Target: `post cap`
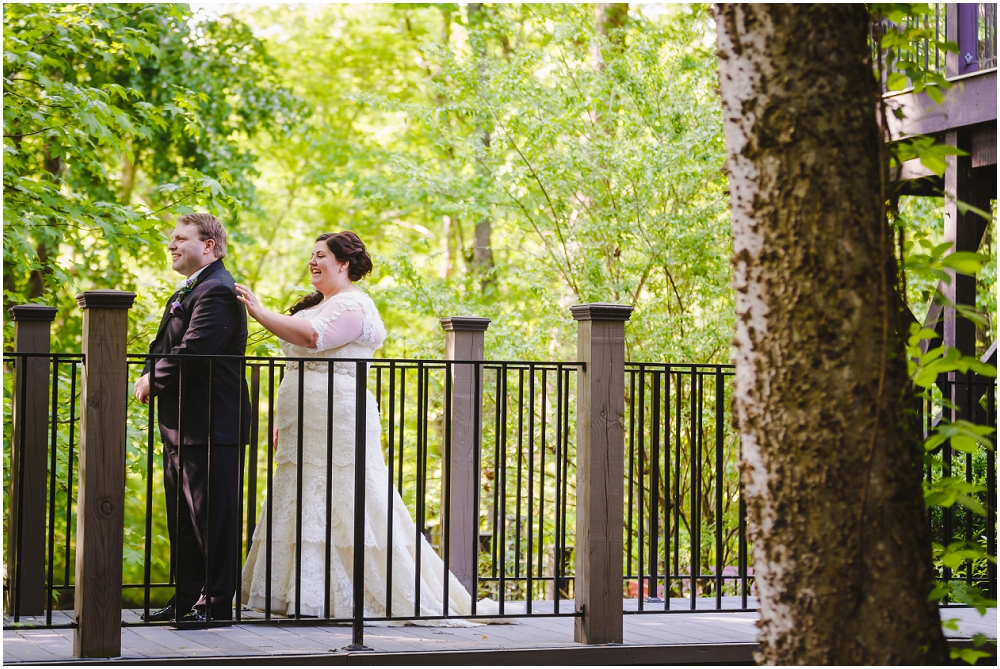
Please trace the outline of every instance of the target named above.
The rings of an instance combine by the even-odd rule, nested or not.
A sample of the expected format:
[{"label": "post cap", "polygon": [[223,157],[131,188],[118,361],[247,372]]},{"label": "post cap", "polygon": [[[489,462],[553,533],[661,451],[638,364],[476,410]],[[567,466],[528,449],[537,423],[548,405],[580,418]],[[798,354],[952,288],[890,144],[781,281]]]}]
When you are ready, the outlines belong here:
[{"label": "post cap", "polygon": [[633,310],[633,307],[619,304],[601,302],[579,305],[575,305],[570,307],[573,318],[578,321],[628,321]]},{"label": "post cap", "polygon": [[14,321],[34,321],[49,322],[53,321],[57,313],[57,309],[51,306],[36,304],[28,304],[24,305],[16,305],[11,307],[10,310]]},{"label": "post cap", "polygon": [[466,316],[452,316],[454,317],[440,318],[441,327],[446,331],[470,331],[479,332],[486,331],[491,321],[489,318]]},{"label": "post cap", "polygon": [[127,309],[131,308],[135,300],[136,294],[131,292],[111,290],[94,290],[78,294],[76,298],[78,305],[81,309],[91,309],[95,308],[104,309]]}]

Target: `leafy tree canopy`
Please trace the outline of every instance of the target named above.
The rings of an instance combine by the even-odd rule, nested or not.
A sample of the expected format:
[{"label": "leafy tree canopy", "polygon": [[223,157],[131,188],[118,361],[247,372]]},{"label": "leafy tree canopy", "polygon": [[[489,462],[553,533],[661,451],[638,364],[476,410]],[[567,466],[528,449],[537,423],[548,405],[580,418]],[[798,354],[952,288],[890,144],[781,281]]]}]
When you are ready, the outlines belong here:
[{"label": "leafy tree canopy", "polygon": [[[61,318],[57,332],[68,346],[79,333],[78,315],[71,298],[74,293],[87,288],[136,288],[138,267],[163,265],[163,232],[175,215],[194,209],[209,209],[234,222],[254,207],[254,157],[244,141],[262,130],[282,132],[297,118],[298,107],[279,82],[262,42],[240,21],[223,17],[204,19],[182,5],[46,5],[7,5],[4,10],[4,304],[43,300],[60,307]],[[141,321],[148,305],[142,302],[132,317]]]}]

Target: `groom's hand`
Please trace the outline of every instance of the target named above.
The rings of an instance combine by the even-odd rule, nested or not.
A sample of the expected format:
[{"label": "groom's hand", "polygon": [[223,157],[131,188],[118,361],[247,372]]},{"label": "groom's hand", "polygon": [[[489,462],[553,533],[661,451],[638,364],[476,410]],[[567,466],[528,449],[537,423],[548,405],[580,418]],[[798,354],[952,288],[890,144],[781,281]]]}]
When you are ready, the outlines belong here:
[{"label": "groom's hand", "polygon": [[149,374],[145,374],[134,384],[134,397],[143,404],[148,404],[150,396]]}]

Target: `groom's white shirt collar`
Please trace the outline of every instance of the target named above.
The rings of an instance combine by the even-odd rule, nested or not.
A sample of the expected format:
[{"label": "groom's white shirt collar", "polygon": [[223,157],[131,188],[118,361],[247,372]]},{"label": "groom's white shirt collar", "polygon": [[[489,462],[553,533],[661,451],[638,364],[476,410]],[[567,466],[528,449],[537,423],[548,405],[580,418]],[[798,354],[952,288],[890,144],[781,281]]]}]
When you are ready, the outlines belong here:
[{"label": "groom's white shirt collar", "polygon": [[179,290],[184,287],[187,282],[195,280],[211,263],[208,265],[206,265],[195,272],[190,276],[180,281],[175,285],[175,289]]}]

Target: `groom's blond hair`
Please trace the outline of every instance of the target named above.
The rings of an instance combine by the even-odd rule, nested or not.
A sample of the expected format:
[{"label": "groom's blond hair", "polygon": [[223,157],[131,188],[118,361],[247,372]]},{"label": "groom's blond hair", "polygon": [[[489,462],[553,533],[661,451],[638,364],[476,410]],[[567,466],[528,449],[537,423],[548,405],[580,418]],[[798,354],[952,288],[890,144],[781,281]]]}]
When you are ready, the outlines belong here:
[{"label": "groom's blond hair", "polygon": [[227,249],[227,234],[220,220],[211,214],[203,213],[188,213],[178,218],[177,224],[193,225],[198,228],[201,241],[206,241],[210,239],[214,241],[214,253],[217,260],[225,257]]}]

